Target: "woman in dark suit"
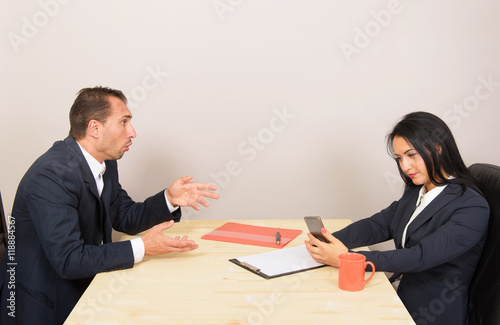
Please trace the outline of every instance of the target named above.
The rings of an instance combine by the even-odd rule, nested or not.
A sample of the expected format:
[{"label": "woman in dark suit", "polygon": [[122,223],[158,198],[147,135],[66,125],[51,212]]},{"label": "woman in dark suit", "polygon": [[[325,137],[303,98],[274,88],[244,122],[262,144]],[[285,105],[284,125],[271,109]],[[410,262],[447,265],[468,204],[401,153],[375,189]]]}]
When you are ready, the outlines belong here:
[{"label": "woman in dark suit", "polygon": [[403,196],[385,209],[369,218],[360,220],[337,232],[330,234],[323,228],[323,233],[331,243],[324,243],[309,234],[309,241],[305,243],[311,256],[319,262],[338,267],[338,255],[357,247],[371,245],[393,239],[397,249],[386,251],[358,251],[374,264],[377,271],[393,272],[392,281],[400,281],[396,291],[417,324],[467,324],[467,291],[485,242],[489,215],[489,206],[477,187],[475,181],[466,168],[452,134],[446,124],[435,115],[424,112],[415,112],[407,115],[397,124],[387,138],[388,149],[395,159],[401,176],[407,185]]}]

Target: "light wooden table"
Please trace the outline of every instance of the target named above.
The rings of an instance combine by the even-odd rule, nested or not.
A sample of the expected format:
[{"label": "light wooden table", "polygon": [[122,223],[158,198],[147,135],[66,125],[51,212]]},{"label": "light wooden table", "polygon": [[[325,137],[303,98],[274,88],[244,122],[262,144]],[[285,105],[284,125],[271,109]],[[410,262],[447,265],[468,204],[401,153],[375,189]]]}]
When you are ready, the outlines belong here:
[{"label": "light wooden table", "polygon": [[[172,253],[160,256],[146,256],[142,262],[130,269],[98,274],[84,294],[67,320],[66,324],[248,324],[393,324],[415,324],[383,272],[378,272],[361,292],[348,292],[338,289],[337,269],[329,266],[287,276],[266,280],[228,261],[228,259],[274,250],[270,248],[221,242],[200,239],[203,235],[224,224],[228,220],[184,220],[164,232],[170,236],[187,235],[198,243],[199,249],[183,253]],[[303,245],[307,237],[307,228],[303,220],[230,220],[235,222],[263,226],[300,229],[304,232],[284,247]],[[328,230],[335,231],[349,224],[349,220],[327,220],[323,223]],[[124,235],[123,241],[133,237]]]}]

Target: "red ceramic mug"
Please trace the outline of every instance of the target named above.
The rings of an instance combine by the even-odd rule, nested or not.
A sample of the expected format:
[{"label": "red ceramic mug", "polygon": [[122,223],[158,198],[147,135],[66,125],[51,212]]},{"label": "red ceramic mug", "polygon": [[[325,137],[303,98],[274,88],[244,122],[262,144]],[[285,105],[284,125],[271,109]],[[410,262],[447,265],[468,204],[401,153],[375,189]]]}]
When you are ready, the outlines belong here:
[{"label": "red ceramic mug", "polygon": [[[339,255],[339,266],[338,270],[339,278],[339,288],[343,290],[350,291],[361,291],[365,286],[373,277],[375,273],[375,268],[372,262],[366,262],[366,258],[364,255],[356,253],[345,253]],[[365,281],[365,269],[367,265],[371,265],[372,269],[372,272],[369,278]]]}]

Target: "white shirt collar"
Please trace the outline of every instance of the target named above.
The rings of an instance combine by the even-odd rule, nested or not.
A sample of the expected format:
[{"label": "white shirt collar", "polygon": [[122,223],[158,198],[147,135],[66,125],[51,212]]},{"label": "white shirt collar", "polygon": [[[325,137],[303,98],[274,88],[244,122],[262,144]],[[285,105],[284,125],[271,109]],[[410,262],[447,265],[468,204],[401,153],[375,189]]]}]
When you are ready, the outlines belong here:
[{"label": "white shirt collar", "polygon": [[411,222],[419,215],[421,211],[425,209],[430,203],[433,200],[444,190],[447,185],[442,186],[438,186],[434,188],[428,192],[426,192],[425,186],[422,186],[419,192],[419,196],[418,196],[416,204],[416,208],[413,213],[404,229],[402,237],[402,244],[401,242],[402,247],[405,247],[407,230]]},{"label": "white shirt collar", "polygon": [[99,177],[103,175],[106,169],[105,161],[101,163],[98,161],[91,155],[77,142],[89,166],[93,175],[95,180],[97,181]]},{"label": "white shirt collar", "polygon": [[422,186],[420,190],[418,198],[416,204],[417,208],[421,203],[425,202],[426,204],[429,203],[435,198],[444,190],[447,185],[442,185],[444,186],[437,186],[428,192],[426,191],[425,186]]}]

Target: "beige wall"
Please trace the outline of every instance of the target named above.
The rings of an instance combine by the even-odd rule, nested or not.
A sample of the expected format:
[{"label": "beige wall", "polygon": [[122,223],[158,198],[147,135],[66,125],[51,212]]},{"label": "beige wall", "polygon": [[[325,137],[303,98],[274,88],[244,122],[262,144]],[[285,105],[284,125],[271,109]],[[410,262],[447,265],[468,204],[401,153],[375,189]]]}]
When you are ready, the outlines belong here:
[{"label": "beige wall", "polygon": [[133,198],[141,200],[165,187],[180,175],[193,174],[196,180],[219,184],[221,199],[202,211],[185,213],[186,218],[214,219],[301,218],[306,215],[319,215],[325,218],[350,218],[354,220],[371,215],[402,195],[402,186],[395,165],[386,152],[384,136],[401,115],[416,110],[427,110],[445,119],[453,130],[466,163],[481,162],[499,164],[500,50],[499,29],[500,3],[496,1],[307,1],[288,0],[274,1],[213,0],[195,1],[105,1],[32,0],[0,3],[1,36],[0,110],[2,122],[0,184],[6,211],[10,213],[17,185],[29,165],[56,140],[64,138],[68,130],[68,112],[77,91],[86,86],[103,85],[121,89],[128,94],[138,136],[130,150],[119,163],[122,184]]}]

